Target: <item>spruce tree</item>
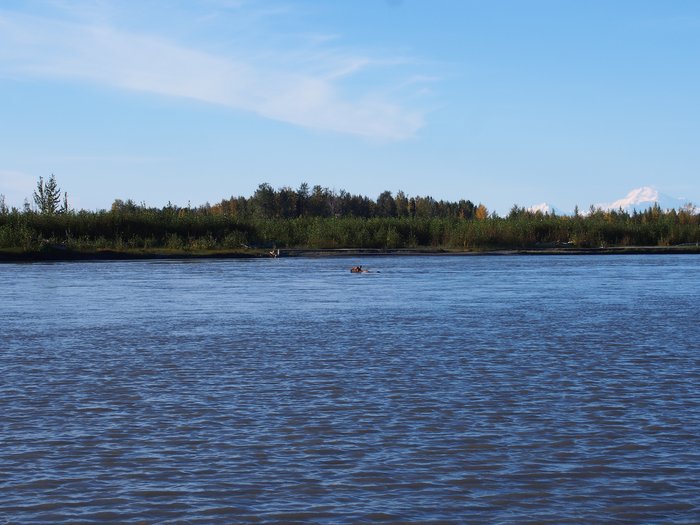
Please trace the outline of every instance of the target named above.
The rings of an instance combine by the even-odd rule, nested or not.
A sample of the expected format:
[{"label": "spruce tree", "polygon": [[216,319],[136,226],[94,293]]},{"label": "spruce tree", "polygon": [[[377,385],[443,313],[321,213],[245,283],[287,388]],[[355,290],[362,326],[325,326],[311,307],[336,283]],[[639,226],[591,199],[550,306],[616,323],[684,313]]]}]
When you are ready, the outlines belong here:
[{"label": "spruce tree", "polygon": [[[35,191],[33,197],[35,203],[40,213],[45,214],[55,214],[59,212],[59,207],[61,199],[61,191],[57,184],[54,174],[52,174],[48,181],[44,182],[43,177],[40,177]],[[67,204],[67,199],[64,203]]]}]

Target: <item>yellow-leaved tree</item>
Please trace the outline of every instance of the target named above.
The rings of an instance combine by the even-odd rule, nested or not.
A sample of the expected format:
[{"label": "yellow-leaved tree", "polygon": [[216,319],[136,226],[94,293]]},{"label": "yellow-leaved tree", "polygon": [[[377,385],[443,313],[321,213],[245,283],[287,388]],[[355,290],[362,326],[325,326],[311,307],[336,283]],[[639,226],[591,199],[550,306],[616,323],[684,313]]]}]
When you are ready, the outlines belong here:
[{"label": "yellow-leaved tree", "polygon": [[488,218],[488,211],[486,207],[482,204],[479,204],[476,209],[475,212],[475,218],[478,220],[483,220],[487,218]]}]

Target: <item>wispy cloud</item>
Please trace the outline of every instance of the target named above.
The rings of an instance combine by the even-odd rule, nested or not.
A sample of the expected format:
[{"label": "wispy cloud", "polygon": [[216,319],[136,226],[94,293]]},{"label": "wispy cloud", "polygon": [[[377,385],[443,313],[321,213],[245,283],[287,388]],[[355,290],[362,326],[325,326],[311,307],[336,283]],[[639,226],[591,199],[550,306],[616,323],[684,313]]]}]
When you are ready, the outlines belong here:
[{"label": "wispy cloud", "polygon": [[386,96],[386,86],[354,85],[352,97],[344,90],[350,78],[370,67],[391,67],[391,62],[327,50],[320,52],[316,49],[287,67],[258,60],[259,54],[251,50],[248,60],[244,50],[235,57],[209,52],[156,35],[125,31],[111,25],[102,18],[98,22],[70,21],[0,11],[0,73],[24,77],[90,82],[123,89],[191,99],[258,114],[263,117],[313,129],[356,135],[381,140],[401,140],[413,136],[424,124],[422,110],[407,107]]}]

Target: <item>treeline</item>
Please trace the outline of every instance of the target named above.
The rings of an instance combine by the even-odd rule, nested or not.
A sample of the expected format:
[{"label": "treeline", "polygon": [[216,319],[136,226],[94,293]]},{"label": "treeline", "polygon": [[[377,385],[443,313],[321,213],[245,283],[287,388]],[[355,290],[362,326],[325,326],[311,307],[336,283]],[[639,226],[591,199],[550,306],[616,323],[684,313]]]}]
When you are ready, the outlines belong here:
[{"label": "treeline", "polygon": [[0,206],[0,248],[33,251],[45,249],[113,249],[232,250],[252,248],[436,248],[471,250],[564,246],[587,247],[612,246],[665,246],[700,242],[700,217],[693,208],[665,211],[656,206],[641,212],[591,210],[587,215],[561,216],[533,212],[514,206],[506,217],[489,214],[483,205],[475,205],[470,201],[449,202],[384,192],[375,200],[342,191],[338,193],[316,186],[310,192],[305,184],[297,190],[283,188],[276,190],[263,183],[252,196],[226,199],[217,204],[194,207],[165,206],[161,209],[116,199],[110,210],[92,211],[72,211],[65,205],[50,212],[28,207],[21,211]]},{"label": "treeline", "polygon": [[206,205],[199,210],[216,215],[221,215],[240,220],[265,219],[326,218],[446,218],[459,218],[464,219],[485,218],[488,212],[482,204],[476,205],[468,200],[452,202],[442,200],[438,201],[428,196],[409,197],[401,190],[394,195],[389,191],[384,191],[374,200],[366,196],[350,194],[344,190],[337,192],[317,185],[310,189],[308,184],[303,182],[297,190],[287,187],[283,187],[276,190],[267,183],[262,183],[251,197],[232,197],[212,206]]}]

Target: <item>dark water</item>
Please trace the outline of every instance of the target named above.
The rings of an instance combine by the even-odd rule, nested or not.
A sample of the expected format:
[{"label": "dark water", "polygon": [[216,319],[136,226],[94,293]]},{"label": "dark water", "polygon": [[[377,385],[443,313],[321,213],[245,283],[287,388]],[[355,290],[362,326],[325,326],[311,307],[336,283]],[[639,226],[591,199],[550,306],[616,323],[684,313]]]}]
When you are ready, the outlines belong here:
[{"label": "dark water", "polygon": [[[571,256],[567,257],[450,257],[172,262],[131,262],[0,265],[0,523],[378,523],[700,523],[700,256]],[[348,268],[360,261],[381,272],[351,276]]]}]

